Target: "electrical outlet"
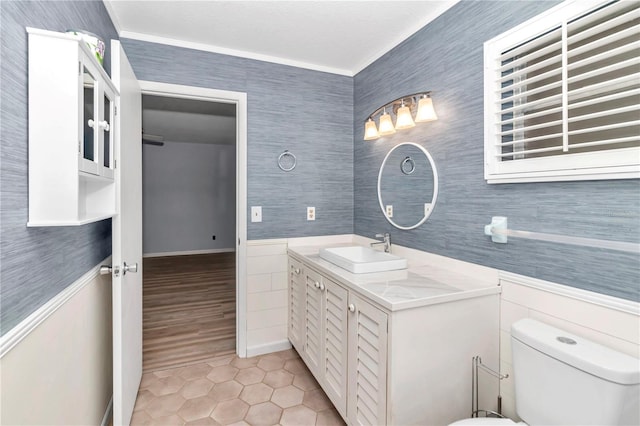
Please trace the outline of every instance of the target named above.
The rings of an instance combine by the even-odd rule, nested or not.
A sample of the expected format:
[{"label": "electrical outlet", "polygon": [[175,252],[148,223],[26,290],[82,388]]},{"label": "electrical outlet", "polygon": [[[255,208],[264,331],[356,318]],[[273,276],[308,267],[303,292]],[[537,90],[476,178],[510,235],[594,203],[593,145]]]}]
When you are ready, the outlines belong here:
[{"label": "electrical outlet", "polygon": [[251,209],[251,222],[262,222],[262,207],[260,206],[252,206]]},{"label": "electrical outlet", "polygon": [[386,205],[386,214],[389,218],[393,217],[393,205]]},{"label": "electrical outlet", "polygon": [[307,207],[307,220],[310,221],[314,221],[315,219],[315,207]]}]

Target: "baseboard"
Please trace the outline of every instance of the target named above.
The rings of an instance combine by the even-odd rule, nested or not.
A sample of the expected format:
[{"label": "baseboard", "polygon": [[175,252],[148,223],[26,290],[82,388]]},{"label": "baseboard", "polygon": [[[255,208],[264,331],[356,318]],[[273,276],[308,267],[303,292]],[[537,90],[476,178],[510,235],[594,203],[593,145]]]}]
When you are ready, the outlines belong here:
[{"label": "baseboard", "polygon": [[200,250],[182,251],[170,252],[148,253],[144,253],[143,258],[161,257],[172,256],[190,255],[207,254],[229,252],[235,252],[235,248],[222,248],[220,249],[208,249]]},{"label": "baseboard", "polygon": [[99,274],[101,264],[111,264],[111,255],[99,264],[95,266],[70,285],[47,302],[10,330],[0,338],[0,359],[19,343],[37,327],[41,324],[89,283],[93,281]]},{"label": "baseboard", "polygon": [[247,347],[247,357],[251,357],[269,353],[281,351],[293,348],[288,339],[264,344]]},{"label": "baseboard", "polygon": [[109,426],[112,415],[113,403],[113,398],[111,398],[109,402],[101,422],[101,426]]}]

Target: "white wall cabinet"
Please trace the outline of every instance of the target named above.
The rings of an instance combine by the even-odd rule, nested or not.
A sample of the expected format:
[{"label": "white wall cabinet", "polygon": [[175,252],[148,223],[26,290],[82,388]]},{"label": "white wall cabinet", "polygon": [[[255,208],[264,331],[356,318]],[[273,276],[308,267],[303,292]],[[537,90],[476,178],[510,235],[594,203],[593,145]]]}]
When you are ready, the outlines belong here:
[{"label": "white wall cabinet", "polygon": [[[479,354],[485,363],[497,367],[499,343],[499,293],[482,294],[402,309],[388,309],[371,300],[351,283],[324,269],[315,257],[290,257],[289,306],[289,320],[298,324],[289,323],[289,338],[337,410],[349,425],[440,425],[445,425],[470,415],[471,405],[471,359]],[[481,385],[483,408],[495,410],[498,382],[486,377]]]},{"label": "white wall cabinet", "polygon": [[112,217],[115,213],[115,185],[114,180],[115,158],[114,146],[116,103],[118,93],[105,71],[84,42],[78,36],[31,28],[27,28],[29,39],[29,226],[59,226],[80,225]]}]

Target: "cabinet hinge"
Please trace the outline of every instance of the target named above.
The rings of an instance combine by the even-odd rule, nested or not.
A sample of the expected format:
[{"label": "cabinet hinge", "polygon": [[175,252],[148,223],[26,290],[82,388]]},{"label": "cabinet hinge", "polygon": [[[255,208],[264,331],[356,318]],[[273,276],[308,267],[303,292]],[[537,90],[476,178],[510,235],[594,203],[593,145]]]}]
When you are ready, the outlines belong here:
[{"label": "cabinet hinge", "polygon": [[79,62],[79,76],[83,75],[82,74],[82,62]]},{"label": "cabinet hinge", "polygon": [[114,115],[117,115],[118,113],[118,109],[116,105],[114,108]]},{"label": "cabinet hinge", "polygon": [[114,160],[114,169],[118,168],[117,167],[117,160]]},{"label": "cabinet hinge", "polygon": [[78,144],[78,153],[81,153],[81,142],[79,139]]}]

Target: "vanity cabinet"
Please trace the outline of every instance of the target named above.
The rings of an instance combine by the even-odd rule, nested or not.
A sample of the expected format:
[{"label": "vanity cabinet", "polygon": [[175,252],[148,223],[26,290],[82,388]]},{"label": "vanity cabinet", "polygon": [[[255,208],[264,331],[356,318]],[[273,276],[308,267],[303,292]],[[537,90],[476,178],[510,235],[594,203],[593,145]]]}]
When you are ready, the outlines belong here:
[{"label": "vanity cabinet", "polygon": [[387,397],[387,344],[388,318],[387,314],[355,294],[350,294],[348,308],[349,312],[348,343],[348,403],[347,416],[350,425],[380,425],[386,423]]},{"label": "vanity cabinet", "polygon": [[[338,411],[349,425],[445,425],[469,416],[471,408],[471,361],[474,356],[481,356],[485,364],[498,368],[499,336],[499,290],[498,286],[463,292],[452,287],[452,293],[443,294],[438,284],[434,284],[434,297],[421,300],[407,299],[408,303],[398,302],[398,294],[407,294],[422,278],[411,275],[406,281],[376,282],[374,273],[361,278],[347,272],[339,272],[337,267],[329,266],[315,254],[307,256],[293,255],[290,248],[289,313],[289,339]],[[495,411],[499,384],[492,378],[483,378],[480,384],[482,406]],[[366,287],[366,283],[380,285],[381,294],[395,295],[395,301],[382,303]],[[397,289],[403,285],[407,286],[399,293]]]},{"label": "vanity cabinet", "polygon": [[290,341],[299,353],[302,353],[304,348],[305,318],[306,288],[305,290],[303,264],[295,259],[289,257],[289,272],[288,295],[288,304],[289,308],[288,317],[288,337]]},{"label": "vanity cabinet", "polygon": [[321,287],[324,288],[321,276],[317,273],[309,268],[305,268],[305,303],[304,316],[305,332],[303,350],[304,358],[308,367],[316,377],[321,377],[322,337],[322,314],[325,309],[322,305],[322,300]]},{"label": "vanity cabinet", "polygon": [[[290,257],[289,316],[289,338],[340,414],[345,418],[349,416],[351,424],[381,424],[385,422],[386,404],[386,349],[387,318],[386,314],[361,298],[349,292],[345,287]],[[301,297],[304,301],[304,309],[299,309]],[[299,333],[300,324],[303,324],[303,334]],[[301,281],[298,272],[304,277]]]},{"label": "vanity cabinet", "polygon": [[313,269],[305,268],[304,273],[305,303],[304,316],[305,329],[303,349],[301,355],[310,370],[321,384],[327,395],[341,415],[345,416],[347,408],[347,388],[348,314],[348,292],[345,288],[323,276]]},{"label": "vanity cabinet", "polygon": [[28,35],[29,143],[29,226],[59,226],[80,225],[112,217],[115,213],[115,184],[114,180],[115,158],[114,145],[116,105],[118,93],[109,77],[85,43],[79,36],[31,28],[27,28]]}]

